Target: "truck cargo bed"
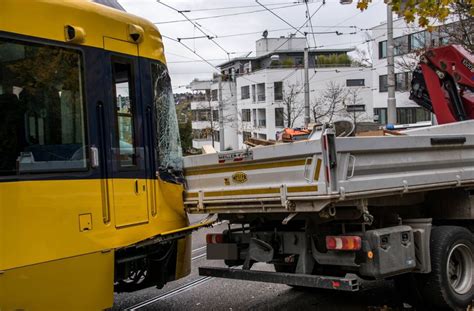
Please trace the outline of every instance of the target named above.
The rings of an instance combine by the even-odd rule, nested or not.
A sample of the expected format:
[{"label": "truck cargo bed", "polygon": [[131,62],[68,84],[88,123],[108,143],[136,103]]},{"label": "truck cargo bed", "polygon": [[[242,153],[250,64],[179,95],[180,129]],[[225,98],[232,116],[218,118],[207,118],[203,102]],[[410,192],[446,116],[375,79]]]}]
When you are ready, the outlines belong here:
[{"label": "truck cargo bed", "polygon": [[330,130],[326,130],[319,139],[221,153],[193,156],[185,158],[185,175],[187,186],[185,197],[185,205],[189,213],[249,213],[272,212],[315,212],[320,211],[332,203],[350,200],[474,185],[474,121],[468,121],[459,123],[407,131],[401,136],[361,137],[336,138]]}]

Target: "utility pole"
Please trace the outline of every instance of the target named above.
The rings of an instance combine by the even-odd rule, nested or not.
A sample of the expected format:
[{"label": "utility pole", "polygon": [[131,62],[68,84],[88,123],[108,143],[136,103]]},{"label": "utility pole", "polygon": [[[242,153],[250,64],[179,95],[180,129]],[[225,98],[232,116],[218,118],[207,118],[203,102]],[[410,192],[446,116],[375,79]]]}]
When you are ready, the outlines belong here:
[{"label": "utility pole", "polygon": [[387,4],[387,68],[387,88],[388,92],[387,107],[387,124],[396,124],[397,122],[396,102],[395,93],[395,84],[394,59],[394,51],[393,28],[393,19],[392,8],[390,4]]},{"label": "utility pole", "polygon": [[218,81],[218,95],[219,115],[219,133],[220,149],[221,153],[225,148],[224,137],[224,113],[222,97],[222,74],[219,74]]},{"label": "utility pole", "polygon": [[310,121],[310,108],[309,87],[309,49],[305,47],[304,52],[304,111],[305,113],[304,118],[304,122],[305,128],[308,128]]}]

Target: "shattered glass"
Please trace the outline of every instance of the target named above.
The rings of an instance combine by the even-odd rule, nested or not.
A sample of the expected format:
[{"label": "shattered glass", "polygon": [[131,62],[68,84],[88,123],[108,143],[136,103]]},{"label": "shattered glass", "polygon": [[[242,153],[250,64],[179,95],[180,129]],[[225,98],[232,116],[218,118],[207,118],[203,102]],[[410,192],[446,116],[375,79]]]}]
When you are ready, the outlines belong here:
[{"label": "shattered glass", "polygon": [[160,63],[153,63],[151,67],[154,92],[154,97],[153,101],[157,125],[156,128],[157,132],[155,136],[156,158],[159,162],[159,168],[160,172],[166,171],[169,173],[179,172],[183,170],[182,152],[174,97],[172,92],[171,81],[166,66]]}]

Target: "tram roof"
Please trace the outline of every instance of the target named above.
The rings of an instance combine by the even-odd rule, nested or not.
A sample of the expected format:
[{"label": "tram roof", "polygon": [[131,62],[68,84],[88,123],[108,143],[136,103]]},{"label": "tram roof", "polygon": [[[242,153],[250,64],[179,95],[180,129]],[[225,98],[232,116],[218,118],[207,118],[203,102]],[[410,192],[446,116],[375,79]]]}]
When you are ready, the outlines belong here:
[{"label": "tram roof", "polygon": [[[0,31],[64,42],[66,43],[65,26],[69,25],[83,29],[85,34],[84,41],[70,44],[89,46],[126,54],[139,56],[157,60],[165,63],[165,59],[162,38],[160,33],[154,24],[140,17],[99,4],[95,3],[90,0],[0,0]],[[136,45],[130,35],[131,28],[137,29],[136,25],[144,30],[143,39]]]}]

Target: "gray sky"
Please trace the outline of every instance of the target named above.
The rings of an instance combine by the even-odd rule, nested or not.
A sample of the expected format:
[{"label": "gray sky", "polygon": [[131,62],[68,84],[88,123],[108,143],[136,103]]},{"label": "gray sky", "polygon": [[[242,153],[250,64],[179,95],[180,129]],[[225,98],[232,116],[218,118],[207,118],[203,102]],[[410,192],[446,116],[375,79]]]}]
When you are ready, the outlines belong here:
[{"label": "gray sky", "polygon": [[[261,38],[261,33],[265,30],[269,30],[269,37],[277,37],[289,34],[296,31],[252,0],[162,0],[160,1],[179,10],[191,10],[185,15],[192,19],[221,15],[232,15],[218,18],[204,19],[197,21],[207,35],[218,37],[214,40],[228,52],[233,53],[230,57],[243,56],[250,52],[255,50],[255,41]],[[377,25],[386,20],[386,7],[383,0],[374,0],[367,11],[361,12],[355,6],[356,0],[350,5],[340,5],[338,0],[328,0],[314,16],[312,22],[315,32],[338,31],[345,34],[339,36],[335,34],[315,34],[316,46],[323,46],[327,48],[335,48],[352,47],[362,43],[367,37],[367,33],[359,28],[366,29]],[[154,0],[119,0],[127,11],[156,23],[162,34],[174,38],[182,38],[200,36],[204,35],[189,22],[169,23],[164,22],[185,19],[182,15],[163,5]],[[211,77],[213,70],[211,66],[203,62],[192,62],[199,58],[180,44],[165,38],[165,52],[175,93],[186,90],[182,88],[195,78],[205,79]],[[259,0],[269,8],[294,27],[300,27],[306,20],[306,5],[289,0]],[[208,39],[195,39],[181,41],[215,65],[222,63],[227,57],[225,52]],[[322,5],[322,0],[310,0],[309,7],[311,14]],[[228,37],[223,36],[246,33],[258,32],[258,34],[243,35]],[[311,46],[314,46],[314,38],[309,34],[308,39]],[[309,26],[302,28],[302,32],[310,32]],[[257,10],[262,12],[237,14]],[[230,7],[240,7],[242,8],[227,9]],[[349,28],[356,25],[359,29]]]}]

